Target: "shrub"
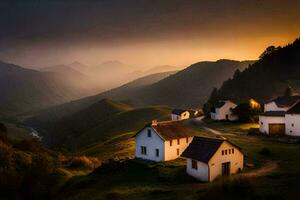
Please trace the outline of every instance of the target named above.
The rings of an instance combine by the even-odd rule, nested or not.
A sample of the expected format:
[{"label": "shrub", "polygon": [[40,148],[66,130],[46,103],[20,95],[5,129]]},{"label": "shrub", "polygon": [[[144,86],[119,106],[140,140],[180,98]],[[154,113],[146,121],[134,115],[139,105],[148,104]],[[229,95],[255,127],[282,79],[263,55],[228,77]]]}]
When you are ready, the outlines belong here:
[{"label": "shrub", "polygon": [[72,158],[70,162],[70,166],[68,167],[73,168],[91,169],[94,169],[100,165],[100,160],[96,158],[89,157],[83,156],[79,156],[81,157],[76,157]]},{"label": "shrub", "polygon": [[267,148],[266,147],[262,148],[259,152],[259,154],[266,156],[268,156],[272,154],[270,150]]}]

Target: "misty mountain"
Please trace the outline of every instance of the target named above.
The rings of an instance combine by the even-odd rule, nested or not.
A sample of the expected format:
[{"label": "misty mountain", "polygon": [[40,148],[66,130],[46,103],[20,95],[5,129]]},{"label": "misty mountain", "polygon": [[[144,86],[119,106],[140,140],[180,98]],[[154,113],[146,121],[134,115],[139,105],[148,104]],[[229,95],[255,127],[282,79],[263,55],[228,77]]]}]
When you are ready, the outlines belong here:
[{"label": "misty mountain", "polygon": [[[290,86],[298,92],[300,91],[300,43],[300,39],[298,39],[293,43],[282,48],[268,48],[262,55],[260,60],[251,65],[245,70],[242,72],[236,71],[233,78],[228,80],[216,91],[212,95],[211,100],[222,99],[231,99],[238,102],[240,101],[244,101],[250,98],[254,98],[262,102],[269,100],[277,96],[282,96],[286,88]],[[273,49],[273,51],[269,50]]]},{"label": "misty mountain", "polygon": [[132,104],[140,105],[159,104],[163,104],[175,107],[188,107],[199,106],[207,101],[209,95],[214,87],[219,87],[223,81],[233,76],[234,71],[237,69],[244,70],[253,61],[242,61],[220,60],[216,62],[201,62],[194,64],[187,68],[172,75],[167,72],[159,74],[147,76],[112,90],[92,96],[47,109],[30,119],[29,122],[37,122],[35,125],[59,120],[64,117],[75,113],[86,108],[102,99],[107,98]]},{"label": "misty mountain", "polygon": [[63,65],[50,66],[50,67],[41,68],[40,71],[47,72],[53,72],[60,73],[62,75],[69,76],[73,78],[78,78],[79,80],[79,81],[88,79],[88,77],[79,71],[73,68],[71,63],[71,66],[65,65],[61,64]]},{"label": "misty mountain", "polygon": [[160,66],[156,66],[152,68],[148,69],[150,70],[145,71],[145,74],[152,74],[164,72],[177,71],[178,71],[179,68],[174,66],[168,65],[162,65]]},{"label": "misty mountain", "polygon": [[0,117],[7,116],[44,108],[48,106],[52,106],[93,94],[93,91],[86,85],[74,80],[71,76],[66,76],[56,72],[42,72],[23,68],[19,66],[2,62],[0,62],[0,89],[1,93],[0,100]]}]

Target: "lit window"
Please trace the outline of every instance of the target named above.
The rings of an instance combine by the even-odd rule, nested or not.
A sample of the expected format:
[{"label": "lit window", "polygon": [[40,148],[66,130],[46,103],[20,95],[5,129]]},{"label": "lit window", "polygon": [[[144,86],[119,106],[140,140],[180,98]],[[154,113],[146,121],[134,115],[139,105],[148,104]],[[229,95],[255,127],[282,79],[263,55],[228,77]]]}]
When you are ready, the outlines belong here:
[{"label": "lit window", "polygon": [[181,154],[180,153],[179,149],[177,147],[177,155]]},{"label": "lit window", "polygon": [[170,140],[170,146],[172,146],[172,140]]},{"label": "lit window", "polygon": [[180,145],[180,139],[177,139],[177,144]]},{"label": "lit window", "polygon": [[150,129],[147,130],[148,132],[147,131],[148,135],[147,133],[148,137],[151,137],[151,130]]},{"label": "lit window", "polygon": [[197,161],[195,160],[191,160],[192,166],[193,169],[197,169]]}]

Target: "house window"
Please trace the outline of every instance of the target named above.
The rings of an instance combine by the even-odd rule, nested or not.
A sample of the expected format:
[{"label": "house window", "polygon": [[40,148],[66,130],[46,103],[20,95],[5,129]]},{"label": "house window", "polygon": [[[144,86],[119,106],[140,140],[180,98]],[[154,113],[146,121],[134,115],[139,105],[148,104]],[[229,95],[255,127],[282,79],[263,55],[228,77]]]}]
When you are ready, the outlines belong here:
[{"label": "house window", "polygon": [[261,122],[261,125],[263,125],[263,122]]},{"label": "house window", "polygon": [[197,170],[197,161],[195,160],[191,160],[192,168]]},{"label": "house window", "polygon": [[151,130],[149,129],[148,128],[147,133],[148,137],[151,137]]},{"label": "house window", "polygon": [[156,157],[159,157],[159,149],[156,149]]},{"label": "house window", "polygon": [[227,150],[225,150],[225,155],[227,155]]},{"label": "house window", "polygon": [[234,154],[234,149],[232,149],[232,154]]},{"label": "house window", "polygon": [[291,126],[294,127],[294,124],[292,122]]},{"label": "house window", "polygon": [[222,150],[222,155],[224,155],[224,150]]},{"label": "house window", "polygon": [[231,154],[231,149],[227,150],[229,151],[229,154]]},{"label": "house window", "polygon": [[179,149],[177,147],[177,155],[181,154],[180,153]]},{"label": "house window", "polygon": [[180,139],[177,139],[177,144],[180,145]]},{"label": "house window", "polygon": [[187,136],[186,141],[187,144],[189,139],[189,138]]},{"label": "house window", "polygon": [[170,140],[170,146],[172,146],[172,140]]},{"label": "house window", "polygon": [[145,146],[141,146],[141,153],[142,155],[146,155],[147,153],[147,148]]}]

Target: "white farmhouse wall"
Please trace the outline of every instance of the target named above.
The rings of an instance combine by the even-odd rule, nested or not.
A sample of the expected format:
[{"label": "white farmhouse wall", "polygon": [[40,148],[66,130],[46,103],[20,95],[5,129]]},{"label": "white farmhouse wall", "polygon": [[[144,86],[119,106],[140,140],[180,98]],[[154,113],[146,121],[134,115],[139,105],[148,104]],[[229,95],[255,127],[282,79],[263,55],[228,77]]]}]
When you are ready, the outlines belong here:
[{"label": "white farmhouse wall", "polygon": [[[170,142],[169,140],[164,142],[165,156],[165,161],[177,159],[182,153],[189,145],[192,142],[193,138],[194,137],[189,137],[188,139],[188,143],[186,138],[183,138],[179,139],[179,144],[177,143],[177,139],[173,139],[172,142],[172,146],[170,146]],[[179,149],[179,156],[177,153],[177,149]]]},{"label": "white farmhouse wall", "polygon": [[[238,171],[243,169],[244,163],[244,157],[240,150],[229,143],[225,141],[219,148],[214,155],[210,160],[208,164],[209,166],[209,181],[213,180],[217,177],[222,175],[222,163],[230,162],[230,174],[233,174],[238,172]],[[227,155],[222,155],[222,150],[227,150]],[[229,149],[234,149],[234,153],[229,154]]]},{"label": "white farmhouse wall", "polygon": [[270,111],[286,111],[291,108],[291,106],[289,107],[278,107],[276,103],[274,102],[269,102],[271,103],[264,104],[264,110],[265,112]]},{"label": "white farmhouse wall", "polygon": [[[144,129],[135,137],[136,147],[135,153],[136,157],[136,158],[140,158],[155,161],[162,161],[166,158],[164,158],[165,153],[164,148],[164,141],[155,131],[155,130],[150,127],[148,127]],[[141,146],[145,146],[147,149],[147,154],[145,155],[141,154]],[[151,131],[151,137],[148,137],[147,130],[150,129]],[[156,149],[159,149],[159,157],[156,156]]]},{"label": "white farmhouse wall", "polygon": [[295,136],[300,136],[300,114],[286,114],[285,117],[285,123],[286,131],[286,135]]},{"label": "white farmhouse wall", "polygon": [[193,177],[201,181],[203,181],[207,182],[208,180],[208,172],[209,174],[208,166],[207,164],[199,161],[197,161],[197,169],[192,168],[192,159],[189,158],[185,161],[187,162],[186,166],[186,170],[187,174],[188,174]]},{"label": "white farmhouse wall", "polygon": [[237,120],[238,118],[237,116],[232,113],[231,109],[235,108],[237,105],[230,101],[226,101],[226,102],[222,107],[218,108],[215,109],[215,113],[211,112],[211,119],[216,120],[226,120],[226,115],[228,115],[228,120],[233,121]]},{"label": "white farmhouse wall", "polygon": [[260,114],[259,119],[259,126],[260,124],[259,130],[260,132],[265,134],[269,134],[269,124],[280,124],[285,123],[285,117],[283,116],[261,116]]}]

